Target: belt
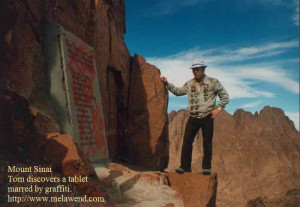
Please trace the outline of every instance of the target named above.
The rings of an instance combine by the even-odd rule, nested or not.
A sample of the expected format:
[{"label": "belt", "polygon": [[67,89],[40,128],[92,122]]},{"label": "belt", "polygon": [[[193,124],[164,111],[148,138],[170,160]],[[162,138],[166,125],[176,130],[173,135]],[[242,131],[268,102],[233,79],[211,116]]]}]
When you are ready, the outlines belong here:
[{"label": "belt", "polygon": [[198,116],[199,114],[199,112],[190,112],[190,115],[193,115]]},{"label": "belt", "polygon": [[203,118],[202,114],[200,117],[199,114],[201,113],[197,112],[190,112],[190,114],[192,117],[195,116],[197,116],[193,118]]},{"label": "belt", "polygon": [[[194,117],[192,118],[204,118],[208,116],[209,115],[211,114],[208,114],[204,116],[203,115],[199,116],[200,112],[190,112],[190,116]],[[197,116],[195,117],[192,116]]]}]

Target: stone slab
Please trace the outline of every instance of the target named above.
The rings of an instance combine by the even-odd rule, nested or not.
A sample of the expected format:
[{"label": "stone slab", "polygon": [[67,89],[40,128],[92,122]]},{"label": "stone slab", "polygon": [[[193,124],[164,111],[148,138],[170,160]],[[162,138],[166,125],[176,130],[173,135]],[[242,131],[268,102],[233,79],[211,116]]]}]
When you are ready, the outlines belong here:
[{"label": "stone slab", "polygon": [[52,102],[56,109],[62,133],[66,133],[72,135],[76,140],[86,156],[93,162],[100,162],[108,159],[108,152],[103,113],[98,77],[95,60],[95,54],[93,48],[79,38],[65,29],[61,26],[50,22],[46,22],[44,30],[45,34],[44,49],[47,70],[49,79],[48,79],[51,97]]}]

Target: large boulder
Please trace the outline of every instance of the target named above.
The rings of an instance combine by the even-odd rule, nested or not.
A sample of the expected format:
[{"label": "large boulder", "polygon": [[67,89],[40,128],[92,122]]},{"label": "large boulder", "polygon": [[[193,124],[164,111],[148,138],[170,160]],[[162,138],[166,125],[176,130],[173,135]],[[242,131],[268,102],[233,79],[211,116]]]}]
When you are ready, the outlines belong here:
[{"label": "large boulder", "polygon": [[168,121],[167,112],[168,96],[164,85],[160,78],[160,71],[155,66],[148,64],[142,56],[136,55],[135,54],[132,68],[129,94],[128,123],[126,131],[126,140],[128,148],[128,152],[127,153],[130,159],[135,163],[151,169],[162,170],[167,167],[168,159],[167,136],[168,138]]},{"label": "large boulder", "polygon": [[190,173],[178,174],[174,172],[171,172],[167,174],[170,186],[176,190],[180,194],[183,199],[184,205],[186,207],[215,207],[216,205],[217,187],[218,183],[217,179],[217,175],[218,174],[214,173],[209,176],[205,176],[201,174],[194,173]]},{"label": "large boulder", "polygon": [[181,175],[174,172],[169,173],[152,171],[153,172],[141,172],[135,171],[129,168],[119,164],[110,164],[108,168],[98,167],[97,166],[96,171],[108,192],[111,198],[111,202],[117,206],[127,206],[140,207],[144,206],[171,207],[215,207],[217,187],[217,176],[215,173],[210,176],[205,176],[201,174],[187,173]]},{"label": "large boulder", "polygon": [[[1,122],[0,129],[1,134],[0,145],[1,168],[0,181],[1,186],[0,191],[0,204],[7,207],[8,186],[13,187],[17,186],[30,187],[30,185],[36,185],[42,187],[55,187],[59,185],[69,185],[71,191],[64,194],[67,196],[92,196],[103,197],[107,200],[105,189],[101,185],[101,181],[97,178],[93,165],[84,156],[80,149],[76,146],[75,141],[70,135],[62,135],[57,132],[57,125],[53,122],[45,115],[35,109],[30,109],[28,101],[14,91],[10,90],[1,90],[0,97],[0,118]],[[88,177],[86,182],[68,182],[40,183],[35,181],[31,182],[8,182],[8,176],[21,177],[28,178],[29,176],[40,177],[57,177],[61,179],[63,177]],[[51,170],[51,174],[44,172],[9,172],[8,166],[22,167],[27,168],[37,166]],[[37,195],[32,191],[32,196],[58,196],[54,193],[45,193]],[[64,203],[60,206],[70,206],[75,203]],[[32,203],[32,206],[39,206],[41,203]],[[10,196],[17,196],[21,193],[14,193]],[[103,203],[97,203],[97,206],[103,206]]]}]

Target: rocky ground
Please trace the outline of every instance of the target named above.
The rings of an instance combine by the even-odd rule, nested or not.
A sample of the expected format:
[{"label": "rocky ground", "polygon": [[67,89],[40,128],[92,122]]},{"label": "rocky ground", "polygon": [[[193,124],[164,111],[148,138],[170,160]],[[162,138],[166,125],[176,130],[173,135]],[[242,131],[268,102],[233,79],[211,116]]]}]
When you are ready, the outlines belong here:
[{"label": "rocky ground", "polygon": [[259,197],[255,199],[248,201],[246,207],[299,207],[300,205],[300,189],[293,189],[291,190],[290,190],[285,194],[279,197],[273,198],[263,197]]},{"label": "rocky ground", "polygon": [[[30,107],[27,100],[11,90],[1,90],[0,97],[0,130],[1,134],[0,145],[0,165],[1,169],[0,174],[0,206],[18,206],[13,203],[8,203],[8,187],[28,187],[31,185],[36,185],[44,188],[53,186],[54,187],[61,184],[70,185],[71,192],[66,193],[65,196],[93,196],[106,197],[106,193],[99,179],[96,175],[93,165],[83,154],[76,144],[74,139],[69,135],[63,135],[59,133],[56,123],[48,116]],[[73,177],[78,176],[87,177],[87,182],[73,182],[72,184],[68,182],[28,182],[27,179],[30,175],[37,177],[57,177],[61,179],[63,177]],[[13,172],[8,171],[8,166],[15,166],[19,168],[23,167],[27,168],[36,166],[47,167],[51,168],[51,172],[23,172],[19,171]],[[48,194],[45,192],[42,194],[35,193],[13,192],[10,196],[58,196],[57,192]],[[17,182],[8,181],[9,175],[18,178],[23,177],[26,181],[17,180]],[[104,206],[104,204],[88,204],[84,203],[80,206]],[[30,202],[30,206],[41,206],[41,202]],[[67,203],[60,203],[60,206],[74,206],[73,202]],[[54,206],[50,203],[44,203],[43,206]],[[28,206],[28,203],[22,203],[19,205]]]},{"label": "rocky ground", "polygon": [[154,171],[141,172],[132,170],[120,164],[110,163],[107,168],[105,167],[96,167],[96,172],[101,181],[104,185],[110,199],[110,203],[117,207],[184,207],[211,207],[215,206],[217,183],[217,178],[216,174],[209,176],[204,176],[200,174],[195,174],[187,173],[180,175],[174,172],[168,172],[170,173]]}]

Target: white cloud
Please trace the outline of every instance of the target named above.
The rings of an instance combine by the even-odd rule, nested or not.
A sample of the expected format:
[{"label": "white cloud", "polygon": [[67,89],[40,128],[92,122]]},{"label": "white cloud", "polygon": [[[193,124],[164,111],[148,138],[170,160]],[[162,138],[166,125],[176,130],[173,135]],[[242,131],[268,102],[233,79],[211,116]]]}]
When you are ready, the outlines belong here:
[{"label": "white cloud", "polygon": [[209,66],[206,71],[207,74],[220,80],[229,93],[231,98],[238,98],[271,97],[276,96],[266,88],[260,88],[259,90],[255,87],[257,83],[270,83],[283,88],[295,94],[299,94],[299,83],[292,78],[292,75],[288,74],[277,62],[268,61],[265,59],[256,64],[252,63],[245,63],[244,61],[254,60],[256,61],[262,58],[274,56],[284,53],[292,48],[298,47],[298,41],[290,41],[288,42],[268,43],[264,45],[258,46],[245,47],[236,49],[216,48],[205,50],[195,49],[183,52],[167,57],[159,58],[155,57],[151,58],[146,58],[148,62],[157,66],[161,71],[163,76],[167,77],[169,81],[177,86],[182,86],[185,82],[193,77],[192,73],[189,67],[192,61],[199,58],[205,60]]},{"label": "white cloud", "polygon": [[299,132],[299,112],[294,113],[290,112],[287,112],[285,113],[286,115],[287,116],[294,122],[295,126]]},{"label": "white cloud", "polygon": [[246,54],[246,55],[261,54],[267,51],[274,50],[275,50],[292,47],[297,47],[298,45],[298,41],[294,40],[294,41],[285,42],[275,43],[268,43],[268,44],[257,47],[248,47],[239,49],[233,52],[235,53]]},{"label": "white cloud", "polygon": [[240,49],[231,50],[219,48],[215,49],[211,49],[207,51],[205,49],[203,52],[199,52],[199,54],[194,54],[196,55],[200,55],[205,57],[207,61],[207,62],[220,64],[221,63],[237,62],[247,60],[270,57],[284,53],[287,49],[291,48],[296,47],[299,45],[297,40],[293,40],[295,41],[284,42],[274,43],[269,43],[259,46],[255,46],[239,48]]},{"label": "white cloud", "polygon": [[253,108],[258,106],[262,104],[261,103],[260,101],[256,101],[256,102],[249,103],[242,106],[242,108]]},{"label": "white cloud", "polygon": [[[152,61],[168,60],[169,62],[178,61],[184,62],[184,64],[190,65],[191,61],[200,57],[204,59],[209,64],[227,64],[233,62],[242,62],[240,61],[269,57],[278,55],[283,53],[287,50],[291,48],[296,48],[299,44],[297,40],[292,40],[294,41],[275,43],[268,43],[264,45],[254,47],[254,46],[235,49],[230,50],[225,48],[216,48],[204,50],[197,48],[179,53],[168,57],[162,58],[148,58]],[[185,61],[189,61],[188,63]]]},{"label": "white cloud", "polygon": [[[299,83],[291,78],[291,77],[287,76],[283,69],[284,68],[280,68],[276,65],[271,66],[267,67],[263,66],[259,67],[260,66],[254,67],[251,65],[247,66],[241,66],[243,69],[242,73],[241,73],[237,71],[238,75],[241,79],[250,79],[258,81],[266,82],[271,83],[275,85],[281,86],[283,88],[295,94],[299,94]],[[237,70],[240,68],[238,66]]]}]

